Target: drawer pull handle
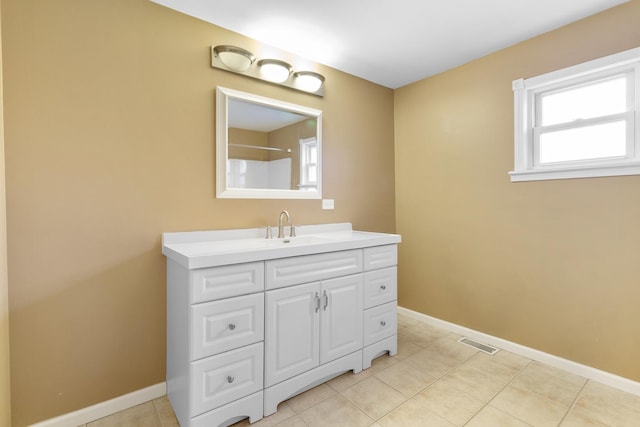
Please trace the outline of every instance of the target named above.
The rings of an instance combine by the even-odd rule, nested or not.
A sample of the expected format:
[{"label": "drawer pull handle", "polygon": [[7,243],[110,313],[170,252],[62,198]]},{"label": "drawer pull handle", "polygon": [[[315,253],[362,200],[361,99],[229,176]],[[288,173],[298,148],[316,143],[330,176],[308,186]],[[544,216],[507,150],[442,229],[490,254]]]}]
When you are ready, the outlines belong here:
[{"label": "drawer pull handle", "polygon": [[236,328],[236,325],[234,323],[230,323],[228,326],[228,329],[232,331]]},{"label": "drawer pull handle", "polygon": [[319,311],[320,305],[320,299],[317,291],[315,294],[315,312],[317,313]]},{"label": "drawer pull handle", "polygon": [[325,290],[323,294],[324,300],[324,308],[323,306],[324,311],[326,311],[328,304],[328,296],[326,290]]},{"label": "drawer pull handle", "polygon": [[233,376],[227,376],[227,378],[226,379],[229,384],[233,383],[235,379]]},{"label": "drawer pull handle", "polygon": [[386,285],[384,284],[380,286],[381,291],[382,290],[386,290]]},{"label": "drawer pull handle", "polygon": [[386,327],[386,320],[385,322],[384,320],[380,322],[380,325],[384,327],[385,325]]}]

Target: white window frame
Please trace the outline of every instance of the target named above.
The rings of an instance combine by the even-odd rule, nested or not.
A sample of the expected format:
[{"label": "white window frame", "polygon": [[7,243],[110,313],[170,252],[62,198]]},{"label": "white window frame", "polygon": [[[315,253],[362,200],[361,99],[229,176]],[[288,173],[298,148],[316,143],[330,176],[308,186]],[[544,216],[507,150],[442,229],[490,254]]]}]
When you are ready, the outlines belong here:
[{"label": "white window frame", "polygon": [[316,137],[312,137],[299,140],[300,154],[300,180],[299,189],[304,190],[314,190],[318,188],[318,181],[319,175],[314,182],[309,179],[309,170],[310,166],[316,166],[316,170],[318,170],[318,162],[314,163],[310,163],[308,159],[309,155],[309,147],[314,145],[317,151],[315,155],[319,156],[319,149]]},{"label": "white window frame", "polygon": [[[510,172],[511,182],[611,176],[632,175],[640,175],[640,48],[626,51],[528,79],[520,79],[513,81],[514,101],[515,170]],[[629,107],[630,112],[618,115],[627,122],[627,154],[623,157],[569,161],[543,164],[538,163],[537,147],[538,134],[536,128],[537,101],[540,94],[591,82],[595,82],[618,75],[629,75],[628,95],[632,103]],[[576,124],[575,128],[598,122],[598,118],[592,121],[586,120]]]}]

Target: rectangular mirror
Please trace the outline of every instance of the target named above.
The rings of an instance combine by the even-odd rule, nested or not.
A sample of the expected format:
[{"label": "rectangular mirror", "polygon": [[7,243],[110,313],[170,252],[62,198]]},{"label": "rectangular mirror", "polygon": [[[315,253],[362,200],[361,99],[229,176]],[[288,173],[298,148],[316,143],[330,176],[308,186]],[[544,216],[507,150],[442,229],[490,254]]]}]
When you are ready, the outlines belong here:
[{"label": "rectangular mirror", "polygon": [[321,133],[322,123],[322,112],[315,109],[217,86],[216,93],[216,194],[218,198],[306,199],[321,199],[322,141]]}]

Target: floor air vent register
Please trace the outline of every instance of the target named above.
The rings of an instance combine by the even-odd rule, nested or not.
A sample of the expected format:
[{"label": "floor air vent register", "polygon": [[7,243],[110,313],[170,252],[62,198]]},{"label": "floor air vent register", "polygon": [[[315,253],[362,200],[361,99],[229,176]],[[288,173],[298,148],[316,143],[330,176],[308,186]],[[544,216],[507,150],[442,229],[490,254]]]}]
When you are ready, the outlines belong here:
[{"label": "floor air vent register", "polygon": [[458,342],[470,346],[490,355],[493,355],[500,350],[489,345],[478,342],[471,339],[467,337],[464,337],[460,339],[459,338]]}]

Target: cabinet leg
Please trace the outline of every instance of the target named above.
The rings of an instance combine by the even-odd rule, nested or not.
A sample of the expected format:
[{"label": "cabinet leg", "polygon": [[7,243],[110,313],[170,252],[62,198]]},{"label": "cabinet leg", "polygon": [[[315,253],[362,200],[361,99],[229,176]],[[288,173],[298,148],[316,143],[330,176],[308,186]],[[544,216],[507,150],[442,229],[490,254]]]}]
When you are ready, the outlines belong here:
[{"label": "cabinet leg", "polygon": [[363,369],[367,369],[371,367],[372,360],[386,353],[387,353],[391,356],[395,356],[397,353],[397,334],[392,336],[384,339],[368,346],[363,349],[363,364],[362,362]]}]

